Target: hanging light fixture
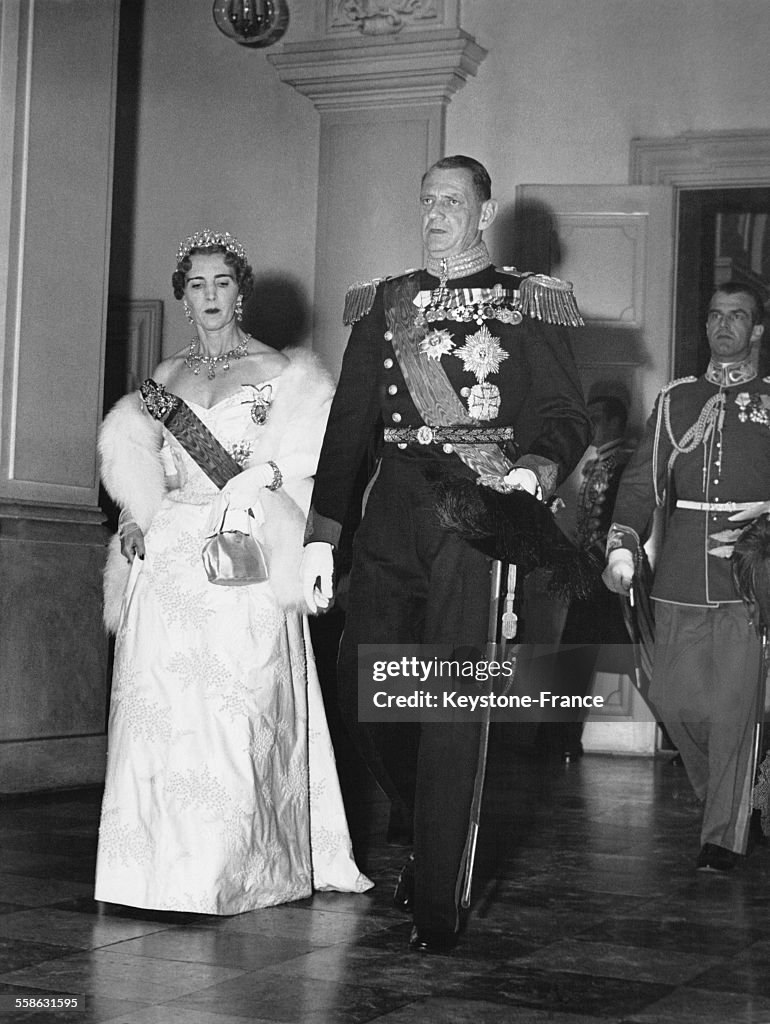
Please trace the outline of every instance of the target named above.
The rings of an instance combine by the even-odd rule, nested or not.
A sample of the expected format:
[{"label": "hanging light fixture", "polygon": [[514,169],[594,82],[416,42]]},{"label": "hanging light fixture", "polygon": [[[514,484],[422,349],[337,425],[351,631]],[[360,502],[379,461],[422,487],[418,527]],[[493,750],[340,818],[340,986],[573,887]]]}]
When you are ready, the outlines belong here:
[{"label": "hanging light fixture", "polygon": [[289,14],[287,0],[214,0],[212,14],[217,27],[227,36],[242,45],[254,47],[266,47],[280,39],[286,31],[289,19]]}]

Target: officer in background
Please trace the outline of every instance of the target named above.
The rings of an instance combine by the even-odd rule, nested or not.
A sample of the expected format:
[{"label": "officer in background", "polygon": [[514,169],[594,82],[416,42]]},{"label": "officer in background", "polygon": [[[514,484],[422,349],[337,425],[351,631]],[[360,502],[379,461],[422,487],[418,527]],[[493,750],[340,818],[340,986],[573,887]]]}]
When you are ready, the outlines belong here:
[{"label": "officer in background", "polygon": [[[571,538],[579,549],[596,557],[596,588],[586,596],[573,598],[568,604],[560,637],[560,646],[553,658],[550,689],[564,695],[584,697],[589,691],[596,671],[634,676],[634,664],[620,599],[602,586],[599,577],[604,560],[607,538],[621,477],[633,450],[625,437],[631,398],[623,381],[610,379],[595,382],[589,389],[587,404],[592,430],[591,445],[562,492],[571,485],[576,488],[574,532],[570,530]],[[582,736],[585,711],[576,708],[560,712],[558,721],[542,723],[538,732],[538,745],[547,755],[559,758],[567,764],[583,755]]]},{"label": "officer in background", "polygon": [[632,585],[635,555],[644,540],[655,507],[663,503],[666,490],[673,508],[656,568],[652,597],[655,601],[655,645],[650,696],[680,754],[697,797],[705,803],[697,870],[729,872],[746,851],[751,810],[752,754],[760,664],[760,642],[734,584],[729,558],[740,527],[734,520],[750,516],[767,495],[770,478],[770,378],[759,378],[752,351],[763,335],[761,296],[740,281],[721,284],[711,298],[705,325],[711,356],[705,375],[674,380],[661,391],[643,437],[623,476],[608,540],[608,563],[603,577],[611,590],[626,595]]},{"label": "officer in background", "polygon": [[333,556],[357,471],[372,438],[380,440],[381,455],[354,544],[346,621],[339,657],[339,694],[344,715],[381,787],[414,815],[414,858],[403,871],[395,901],[415,916],[410,945],[421,952],[447,952],[456,945],[460,925],[458,899],[481,727],[459,711],[452,722],[358,723],[357,649],[359,644],[441,644],[484,651],[490,594],[490,559],[437,522],[435,483],[460,478],[503,491],[520,488],[546,500],[577,462],[587,445],[590,428],[565,325],[581,323],[569,285],[551,278],[514,276],[496,271],[481,236],[498,212],[487,170],[474,159],[458,155],[440,160],[423,176],[419,201],[427,268],[352,289],[346,300],[346,321],[353,324],[317,470],[302,570],[306,598],[310,607],[322,611],[332,599]]}]

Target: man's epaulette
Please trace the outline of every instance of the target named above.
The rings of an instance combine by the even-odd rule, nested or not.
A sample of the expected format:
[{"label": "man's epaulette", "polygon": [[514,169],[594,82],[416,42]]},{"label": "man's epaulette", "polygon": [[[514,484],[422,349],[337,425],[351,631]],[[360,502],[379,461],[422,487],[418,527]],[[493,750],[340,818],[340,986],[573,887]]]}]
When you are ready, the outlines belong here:
[{"label": "man's epaulette", "polygon": [[369,313],[373,305],[377,286],[385,278],[376,278],[367,282],[357,282],[349,287],[345,297],[343,315],[343,323],[348,326],[355,323]]},{"label": "man's epaulette", "polygon": [[[572,283],[546,275],[530,273],[522,273],[518,289],[518,307],[522,313],[548,323],[574,327],[584,326],[584,320],[580,314],[574,294]],[[506,273],[519,273],[509,268],[503,268]]]}]

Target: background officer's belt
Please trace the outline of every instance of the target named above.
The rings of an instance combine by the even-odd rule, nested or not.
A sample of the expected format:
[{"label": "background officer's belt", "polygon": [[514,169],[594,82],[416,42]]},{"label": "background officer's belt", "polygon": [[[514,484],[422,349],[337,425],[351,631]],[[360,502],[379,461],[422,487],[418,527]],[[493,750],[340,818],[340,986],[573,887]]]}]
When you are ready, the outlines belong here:
[{"label": "background officer's belt", "polygon": [[424,425],[418,428],[408,427],[384,427],[384,441],[392,443],[418,443],[424,445],[435,443],[479,444],[512,441],[515,435],[514,427],[481,427],[460,425],[431,427]]},{"label": "background officer's belt", "polygon": [[685,509],[710,512],[736,512],[745,510],[757,504],[757,501],[747,502],[703,502],[684,500],[677,500],[676,507]]}]

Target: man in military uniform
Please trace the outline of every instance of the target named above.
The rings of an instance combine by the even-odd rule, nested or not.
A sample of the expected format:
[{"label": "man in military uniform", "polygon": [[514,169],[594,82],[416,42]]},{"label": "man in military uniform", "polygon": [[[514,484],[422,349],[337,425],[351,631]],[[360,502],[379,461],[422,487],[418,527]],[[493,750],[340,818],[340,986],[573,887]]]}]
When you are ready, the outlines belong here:
[{"label": "man in military uniform", "polygon": [[332,557],[358,468],[373,437],[380,440],[381,455],[354,543],[346,621],[339,659],[339,691],[342,708],[382,789],[414,814],[414,860],[402,876],[398,901],[414,913],[411,947],[424,952],[446,952],[455,946],[459,929],[458,894],[477,760],[480,725],[458,715],[452,723],[357,724],[357,649],[359,644],[440,644],[484,650],[489,612],[490,560],[454,533],[440,528],[435,511],[435,480],[462,477],[504,490],[522,488],[546,500],[577,462],[588,442],[587,416],[566,330],[556,323],[580,323],[570,286],[554,279],[513,276],[495,271],[481,236],[497,213],[486,169],[474,159],[458,155],[438,161],[423,178],[419,203],[428,268],[350,291],[346,302],[347,320],[354,323],[321,452],[309,518],[302,572],[306,598],[311,608],[324,608],[332,598]]},{"label": "man in military uniform", "polygon": [[[580,550],[591,553],[597,561],[597,576],[603,563],[607,537],[621,477],[633,451],[625,438],[630,400],[627,388],[620,380],[599,380],[588,389],[587,406],[592,428],[592,444],[572,478],[579,477],[579,487],[576,499],[574,541]],[[597,579],[597,589],[587,595],[573,598],[568,604],[559,649],[554,656],[551,689],[565,695],[586,696],[597,670],[633,675],[634,667],[620,599],[602,586]],[[585,712],[574,708],[560,713],[559,721],[543,723],[538,731],[538,745],[550,755],[559,757],[567,763],[583,756],[582,735]]]},{"label": "man in military uniform", "polygon": [[753,730],[757,709],[760,643],[734,585],[729,558],[739,530],[734,518],[744,518],[767,493],[770,480],[770,379],[759,379],[751,351],[763,334],[761,297],[741,282],[722,284],[712,296],[705,326],[712,357],[704,376],[675,380],[661,391],[643,437],[622,478],[608,542],[607,586],[619,593],[628,593],[633,580],[634,555],[642,543],[655,506],[662,504],[667,487],[673,511],[667,524],[652,591],[655,607],[655,648],[650,696],[681,756],[697,796],[705,803],[697,869],[723,872],[732,869],[747,847],[750,806]]}]

